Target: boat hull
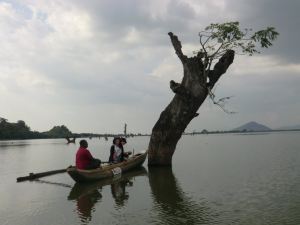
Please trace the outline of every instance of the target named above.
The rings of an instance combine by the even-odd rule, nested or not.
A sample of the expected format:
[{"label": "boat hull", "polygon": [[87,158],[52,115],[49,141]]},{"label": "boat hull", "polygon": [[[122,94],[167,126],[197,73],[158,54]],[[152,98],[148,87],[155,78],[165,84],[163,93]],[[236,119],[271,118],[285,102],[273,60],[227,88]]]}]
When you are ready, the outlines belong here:
[{"label": "boat hull", "polygon": [[91,170],[82,170],[78,169],[75,167],[71,167],[67,169],[67,172],[75,182],[81,183],[99,180],[111,177],[118,176],[123,173],[138,167],[142,166],[147,156],[147,152],[143,153],[137,154],[130,158],[126,161],[119,163],[103,166],[103,167]]}]

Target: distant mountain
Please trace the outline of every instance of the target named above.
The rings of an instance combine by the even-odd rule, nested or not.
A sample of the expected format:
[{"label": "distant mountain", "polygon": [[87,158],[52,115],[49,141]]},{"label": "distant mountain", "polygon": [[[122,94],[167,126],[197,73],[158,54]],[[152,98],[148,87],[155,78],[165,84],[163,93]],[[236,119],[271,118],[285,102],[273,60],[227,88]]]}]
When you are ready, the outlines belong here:
[{"label": "distant mountain", "polygon": [[271,129],[270,128],[266,126],[253,121],[252,121],[234,129],[232,130],[235,131],[271,131]]},{"label": "distant mountain", "polygon": [[295,130],[300,129],[300,125],[294,125],[290,126],[286,126],[278,128],[276,129],[281,130]]}]

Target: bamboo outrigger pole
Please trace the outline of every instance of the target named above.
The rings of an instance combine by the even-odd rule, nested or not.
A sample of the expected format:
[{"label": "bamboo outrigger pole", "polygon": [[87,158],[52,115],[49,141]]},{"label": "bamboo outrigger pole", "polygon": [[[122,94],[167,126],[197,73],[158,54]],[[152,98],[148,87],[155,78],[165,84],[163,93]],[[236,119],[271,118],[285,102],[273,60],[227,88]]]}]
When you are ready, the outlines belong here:
[{"label": "bamboo outrigger pole", "polygon": [[67,169],[61,169],[57,170],[54,170],[45,172],[37,173],[29,173],[29,176],[19,177],[17,178],[17,182],[20,182],[28,180],[32,180],[43,177],[52,175],[60,173],[62,173],[66,172]]},{"label": "bamboo outrigger pole", "polygon": [[[28,180],[32,180],[43,177],[52,175],[60,173],[63,173],[67,171],[67,167],[66,169],[62,169],[49,171],[38,173],[29,173],[29,175],[28,176],[20,177],[17,178],[17,182],[20,182]],[[100,163],[102,164],[107,163],[107,164],[111,163],[107,161],[103,162]],[[68,166],[71,167],[73,166]]]}]

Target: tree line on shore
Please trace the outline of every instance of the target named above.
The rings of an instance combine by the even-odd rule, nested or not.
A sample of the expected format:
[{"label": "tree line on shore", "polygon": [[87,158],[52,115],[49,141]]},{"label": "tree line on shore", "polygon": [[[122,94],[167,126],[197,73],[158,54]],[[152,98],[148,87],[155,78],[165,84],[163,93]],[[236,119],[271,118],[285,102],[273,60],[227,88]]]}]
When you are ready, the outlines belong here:
[{"label": "tree line on shore", "polygon": [[109,137],[122,136],[130,137],[139,136],[149,136],[149,134],[143,134],[139,133],[135,134],[131,133],[126,134],[111,134],[105,133],[107,134],[84,133],[74,133],[69,130],[65,125],[55,126],[48,131],[42,132],[35,131],[31,131],[30,127],[22,120],[18,120],[18,121],[14,123],[12,122],[8,122],[8,120],[0,117],[0,140],[5,140],[28,139],[35,139],[58,138],[99,138],[103,137],[105,138]]},{"label": "tree line on shore", "polygon": [[19,139],[31,139],[52,138],[59,138],[72,137],[73,135],[71,131],[65,126],[63,125],[59,126],[55,126],[51,129],[50,130],[45,132],[31,131],[30,127],[22,120],[18,120],[18,121],[14,123],[12,122],[8,122],[7,119],[3,118],[0,117],[0,140]]}]

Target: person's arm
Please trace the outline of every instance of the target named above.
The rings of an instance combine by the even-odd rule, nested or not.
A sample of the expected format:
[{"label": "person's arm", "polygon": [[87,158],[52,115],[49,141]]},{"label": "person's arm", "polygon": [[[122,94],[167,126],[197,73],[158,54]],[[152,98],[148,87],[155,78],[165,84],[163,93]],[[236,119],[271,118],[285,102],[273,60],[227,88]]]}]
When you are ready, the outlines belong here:
[{"label": "person's arm", "polygon": [[113,162],[114,146],[112,145],[110,149],[110,151],[109,162]]},{"label": "person's arm", "polygon": [[124,160],[124,149],[122,145],[121,147],[121,162],[125,161]]},{"label": "person's arm", "polygon": [[85,154],[87,159],[91,160],[95,158],[91,155],[91,154],[89,150],[87,150]]}]

